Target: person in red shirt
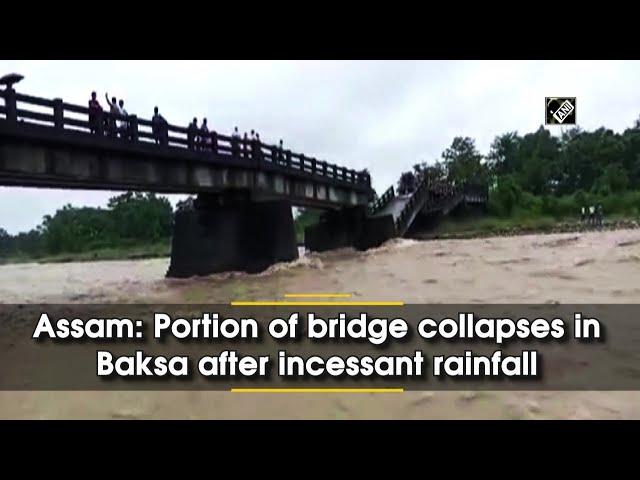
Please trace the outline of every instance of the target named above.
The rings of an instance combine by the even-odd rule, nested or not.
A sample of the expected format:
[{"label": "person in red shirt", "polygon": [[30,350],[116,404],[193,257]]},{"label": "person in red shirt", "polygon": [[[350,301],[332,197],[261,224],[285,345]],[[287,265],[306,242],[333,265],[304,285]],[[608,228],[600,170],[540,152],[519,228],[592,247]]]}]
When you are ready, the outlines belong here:
[{"label": "person in red shirt", "polygon": [[103,110],[97,98],[95,90],[91,95],[91,99],[89,101],[89,124],[91,133],[99,133],[100,129],[99,128]]}]

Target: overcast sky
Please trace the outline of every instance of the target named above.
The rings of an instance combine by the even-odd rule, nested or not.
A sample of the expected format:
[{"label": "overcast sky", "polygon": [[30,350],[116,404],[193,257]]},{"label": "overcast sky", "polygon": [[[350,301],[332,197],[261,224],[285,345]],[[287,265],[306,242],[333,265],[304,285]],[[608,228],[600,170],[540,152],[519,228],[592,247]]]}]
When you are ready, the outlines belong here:
[{"label": "overcast sky", "polygon": [[[420,161],[434,162],[457,135],[473,137],[480,152],[486,153],[494,136],[508,131],[531,132],[544,123],[544,96],[577,96],[577,121],[582,128],[590,130],[604,125],[617,131],[625,130],[640,114],[640,62],[636,61],[0,61],[0,75],[14,71],[26,77],[16,88],[20,92],[85,105],[92,90],[96,90],[104,106],[104,93],[124,99],[128,113],[149,119],[156,104],[170,123],[186,125],[194,117],[207,117],[210,129],[229,134],[237,124],[241,132],[256,129],[264,142],[275,143],[282,137],[286,148],[355,169],[369,168],[375,188],[381,193],[398,179],[399,173]],[[0,226],[11,233],[29,230],[65,204],[103,206],[113,192],[101,192],[11,188],[0,188]]]}]

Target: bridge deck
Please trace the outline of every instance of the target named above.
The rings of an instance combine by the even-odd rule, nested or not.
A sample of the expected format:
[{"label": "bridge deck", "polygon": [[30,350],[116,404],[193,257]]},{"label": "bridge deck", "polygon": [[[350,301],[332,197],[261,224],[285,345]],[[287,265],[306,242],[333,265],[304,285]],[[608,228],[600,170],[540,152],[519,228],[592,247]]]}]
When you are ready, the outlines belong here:
[{"label": "bridge deck", "polygon": [[471,204],[481,204],[487,202],[488,194],[485,188],[470,185],[456,186],[441,182],[432,184],[425,179],[411,194],[396,195],[393,188],[388,189],[376,202],[369,213],[372,218],[392,215],[397,235],[402,236],[408,231],[418,215],[429,215],[435,213],[447,214],[463,202]]},{"label": "bridge deck", "polygon": [[375,217],[379,217],[387,215],[392,215],[394,219],[394,223],[398,219],[402,211],[407,203],[411,197],[411,195],[399,195],[394,197],[380,210],[371,216]]},{"label": "bridge deck", "polygon": [[[51,100],[18,94],[12,90],[1,90],[0,98],[0,184],[9,185],[119,190],[145,190],[162,192],[193,193],[221,192],[230,189],[250,189],[257,198],[287,198],[295,204],[329,208],[353,205],[366,205],[371,189],[371,179],[367,172],[360,172],[255,141],[246,141],[212,132],[205,136],[191,129],[167,124],[161,127],[132,115],[124,117],[105,112],[89,123],[89,108],[64,103],[61,99]],[[120,130],[116,121],[125,122]],[[39,111],[27,109],[35,106]]]}]

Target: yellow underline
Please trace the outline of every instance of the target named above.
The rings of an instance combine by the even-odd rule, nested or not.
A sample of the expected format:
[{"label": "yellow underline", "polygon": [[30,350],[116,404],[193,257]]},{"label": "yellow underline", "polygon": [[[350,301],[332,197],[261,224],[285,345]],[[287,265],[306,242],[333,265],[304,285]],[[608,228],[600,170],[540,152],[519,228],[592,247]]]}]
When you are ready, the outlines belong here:
[{"label": "yellow underline", "polygon": [[293,293],[291,294],[284,294],[284,298],[348,298],[352,297],[352,294],[336,293]]},{"label": "yellow underline", "polygon": [[403,393],[405,389],[401,388],[320,388],[233,388],[229,390],[233,393]]},{"label": "yellow underline", "polygon": [[403,306],[405,302],[399,301],[377,302],[373,301],[367,302],[368,301],[352,302],[328,302],[318,301],[314,302],[294,301],[232,301],[230,306]]}]

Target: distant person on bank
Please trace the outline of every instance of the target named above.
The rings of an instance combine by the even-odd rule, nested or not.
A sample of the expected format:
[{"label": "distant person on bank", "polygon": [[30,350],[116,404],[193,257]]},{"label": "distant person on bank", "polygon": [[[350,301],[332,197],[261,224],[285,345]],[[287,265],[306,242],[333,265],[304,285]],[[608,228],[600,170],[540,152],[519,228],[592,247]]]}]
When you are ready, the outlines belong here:
[{"label": "distant person on bank", "polygon": [[602,229],[603,225],[603,208],[602,204],[598,204],[596,208],[596,220],[598,229]]}]

